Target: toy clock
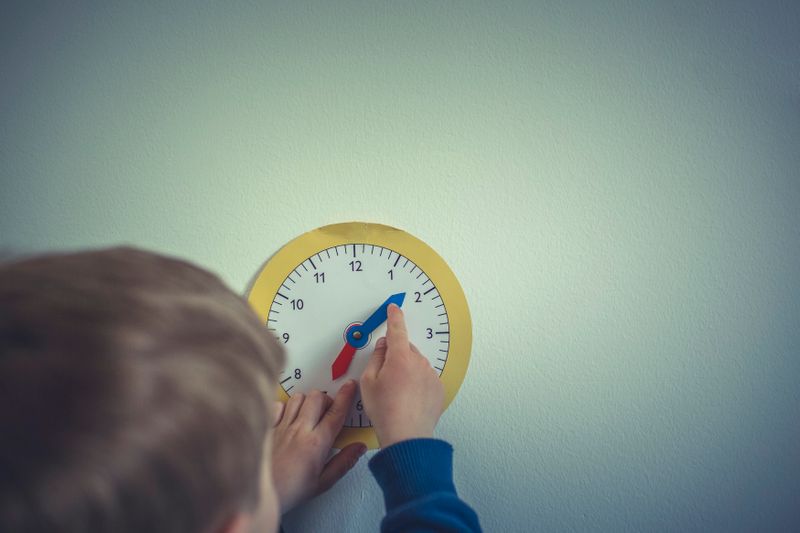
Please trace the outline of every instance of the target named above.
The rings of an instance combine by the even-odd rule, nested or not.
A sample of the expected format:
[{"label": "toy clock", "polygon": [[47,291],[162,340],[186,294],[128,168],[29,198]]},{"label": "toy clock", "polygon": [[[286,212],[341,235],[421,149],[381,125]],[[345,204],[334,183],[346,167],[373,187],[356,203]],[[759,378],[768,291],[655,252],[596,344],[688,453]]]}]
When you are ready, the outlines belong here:
[{"label": "toy clock", "polygon": [[[325,226],[299,236],[287,244],[271,257],[257,275],[248,296],[248,300],[266,326],[286,350],[287,364],[280,377],[279,398],[285,402],[294,394],[319,389],[333,396],[349,378],[358,379],[365,368],[377,340],[386,333],[386,309],[392,302],[403,308],[410,340],[428,359],[444,384],[446,395],[445,407],[452,402],[465,376],[471,351],[471,320],[464,293],[454,274],[442,258],[424,242],[399,229],[379,224],[352,222]],[[374,449],[379,446],[371,423],[358,396],[334,445],[338,448],[359,441]]]}]

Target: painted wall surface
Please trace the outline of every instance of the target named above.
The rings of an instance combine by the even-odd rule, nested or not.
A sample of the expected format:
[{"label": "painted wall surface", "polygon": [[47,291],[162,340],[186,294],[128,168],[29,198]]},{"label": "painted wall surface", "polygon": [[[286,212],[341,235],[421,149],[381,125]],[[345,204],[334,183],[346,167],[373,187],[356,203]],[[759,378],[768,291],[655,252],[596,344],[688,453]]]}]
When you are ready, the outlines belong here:
[{"label": "painted wall surface", "polygon": [[[71,249],[129,243],[189,258],[217,272],[241,292],[264,260],[295,235],[324,224],[361,219],[398,226],[427,241],[446,258],[464,285],[474,317],[472,364],[459,396],[441,421],[437,434],[455,444],[456,483],[462,496],[476,508],[487,531],[782,531],[800,525],[800,269],[800,3],[785,1],[585,2],[172,2],[170,7],[111,2],[4,3],[0,17],[0,246],[16,252]],[[363,461],[337,488],[286,517],[287,531],[375,532],[382,516],[382,498]]]}]

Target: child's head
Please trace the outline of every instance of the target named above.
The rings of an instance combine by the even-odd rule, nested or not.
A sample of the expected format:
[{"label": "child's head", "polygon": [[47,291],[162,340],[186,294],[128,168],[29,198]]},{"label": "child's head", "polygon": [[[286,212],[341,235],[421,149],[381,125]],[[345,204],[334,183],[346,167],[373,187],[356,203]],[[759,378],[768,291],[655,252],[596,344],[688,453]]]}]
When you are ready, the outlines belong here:
[{"label": "child's head", "polygon": [[272,395],[284,354],[242,298],[230,291],[216,276],[185,262],[127,248],[37,257],[0,266],[0,531],[210,531],[224,529],[239,513],[254,514],[267,528],[274,527],[277,511],[268,459]]}]

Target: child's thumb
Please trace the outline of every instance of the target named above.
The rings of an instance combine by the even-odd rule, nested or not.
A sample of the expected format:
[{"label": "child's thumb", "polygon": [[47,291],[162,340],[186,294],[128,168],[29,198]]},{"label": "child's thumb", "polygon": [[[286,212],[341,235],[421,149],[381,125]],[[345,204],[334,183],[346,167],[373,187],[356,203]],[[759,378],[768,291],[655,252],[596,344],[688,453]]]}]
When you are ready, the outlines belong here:
[{"label": "child's thumb", "polygon": [[373,353],[369,360],[364,372],[364,374],[373,377],[377,376],[385,361],[387,349],[387,342],[386,337],[380,337],[376,342]]},{"label": "child's thumb", "polygon": [[328,490],[346,474],[357,462],[360,457],[366,452],[367,448],[363,443],[354,443],[345,447],[330,460],[323,469],[320,475],[319,481],[318,492],[323,492]]}]

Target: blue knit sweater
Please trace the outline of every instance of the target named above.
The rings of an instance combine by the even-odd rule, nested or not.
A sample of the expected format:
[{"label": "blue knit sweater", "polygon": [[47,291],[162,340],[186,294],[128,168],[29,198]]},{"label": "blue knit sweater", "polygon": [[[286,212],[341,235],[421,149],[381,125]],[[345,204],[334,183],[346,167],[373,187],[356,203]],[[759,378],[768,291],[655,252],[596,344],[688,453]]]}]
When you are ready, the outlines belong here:
[{"label": "blue knit sweater", "polygon": [[370,460],[369,467],[383,491],[387,514],[381,524],[381,532],[480,532],[481,528],[476,514],[456,493],[452,477],[452,447],[445,441],[434,439],[415,439],[398,443],[382,450]]}]

